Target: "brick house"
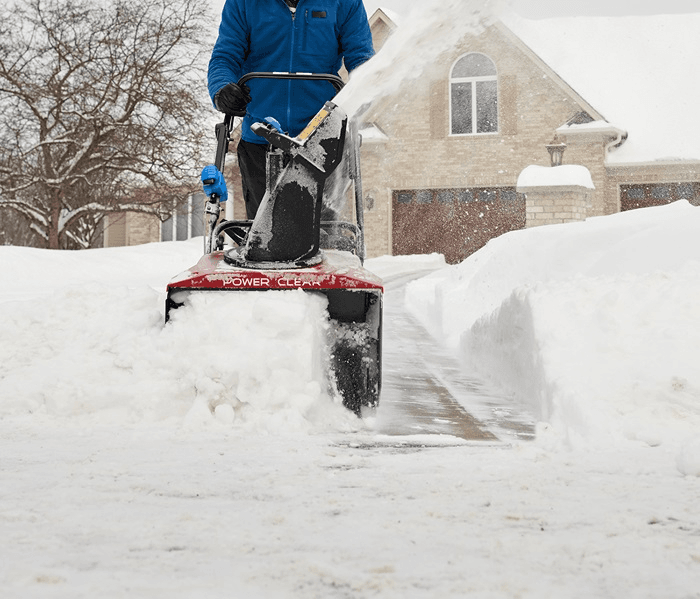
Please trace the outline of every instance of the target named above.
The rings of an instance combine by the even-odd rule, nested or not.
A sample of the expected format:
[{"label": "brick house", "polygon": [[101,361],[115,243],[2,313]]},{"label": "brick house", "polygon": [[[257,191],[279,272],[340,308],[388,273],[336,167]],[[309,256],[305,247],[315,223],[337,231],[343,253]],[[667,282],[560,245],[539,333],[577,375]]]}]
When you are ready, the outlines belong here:
[{"label": "brick house", "polygon": [[[627,59],[637,46],[658,53],[645,64],[665,64],[687,79],[696,72],[700,47],[692,31],[700,27],[700,14],[620,19],[600,18],[496,22],[477,34],[466,35],[452,51],[442,54],[422,76],[379,103],[366,114],[368,135],[363,141],[363,188],[367,202],[368,256],[440,252],[452,263],[461,261],[492,238],[510,230],[543,224],[565,222],[684,199],[700,205],[700,144],[689,103],[684,114],[659,114],[656,93],[644,93],[643,81],[631,90],[624,88],[632,73],[622,73],[615,57]],[[551,166],[547,145],[564,144],[563,163],[588,168],[593,189],[585,189],[574,182],[547,189],[518,188],[518,176],[530,165]],[[377,49],[396,26],[385,11],[378,10],[371,19]],[[663,86],[666,74],[645,72],[645,81],[650,91],[656,77]],[[572,194],[582,200],[576,208],[571,202]],[[616,49],[627,41],[631,42],[623,53]],[[682,81],[675,80],[676,89],[682,94]],[[646,116],[649,124],[630,114]],[[625,31],[628,39],[620,40],[619,31]]]},{"label": "brick house", "polygon": [[[368,256],[439,252],[455,264],[496,236],[514,229],[586,218],[683,199],[700,205],[700,128],[693,118],[699,90],[693,87],[694,73],[700,72],[700,18],[699,14],[651,17],[546,19],[539,21],[516,19],[495,22],[479,33],[467,34],[453,49],[438,56],[427,72],[374,104],[364,116],[362,162]],[[530,165],[551,166],[547,145],[565,144],[564,165],[580,165],[590,173],[590,189],[574,182],[540,188],[517,186],[521,174]],[[128,244],[184,238],[200,233],[201,210],[194,204],[162,226],[139,226],[144,239],[131,230],[129,216],[105,240],[121,238]],[[379,52],[390,35],[401,35],[401,20],[394,12],[380,8],[369,16],[375,47]],[[239,184],[235,180],[235,152],[230,152],[226,177],[238,203],[241,196]],[[646,71],[633,68],[643,54]],[[668,94],[649,93],[667,88]]]}]

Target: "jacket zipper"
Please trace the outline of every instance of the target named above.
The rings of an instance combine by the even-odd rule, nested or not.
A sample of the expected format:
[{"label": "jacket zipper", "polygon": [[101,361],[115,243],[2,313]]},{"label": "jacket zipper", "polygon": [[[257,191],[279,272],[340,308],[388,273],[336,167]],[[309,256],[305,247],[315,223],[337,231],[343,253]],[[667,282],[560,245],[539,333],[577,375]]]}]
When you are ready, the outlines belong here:
[{"label": "jacket zipper", "polygon": [[305,9],[303,22],[301,26],[303,27],[304,33],[302,48],[303,51],[306,52],[308,47],[309,39],[309,9]]},{"label": "jacket zipper", "polygon": [[[296,26],[296,9],[294,12],[290,11],[291,15],[292,27],[291,43],[290,52],[289,72],[292,73],[293,63],[295,42]],[[292,81],[291,78],[288,82],[288,93],[287,116],[287,127],[289,127],[291,120],[291,97]]]}]

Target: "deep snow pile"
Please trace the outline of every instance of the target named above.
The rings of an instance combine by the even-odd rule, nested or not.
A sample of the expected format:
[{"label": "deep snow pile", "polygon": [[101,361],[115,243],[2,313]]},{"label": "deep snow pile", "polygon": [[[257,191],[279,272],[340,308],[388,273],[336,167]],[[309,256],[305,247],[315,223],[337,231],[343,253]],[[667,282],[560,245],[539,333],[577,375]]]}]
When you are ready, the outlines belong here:
[{"label": "deep snow pile", "polygon": [[545,425],[540,427],[540,439],[580,447],[641,441],[650,445],[685,443],[679,457],[683,469],[700,475],[696,435],[700,428],[700,311],[696,308],[700,290],[700,209],[684,201],[667,206],[633,211],[577,223],[516,231],[496,239],[461,264],[448,268],[410,284],[406,299],[414,314],[451,347],[460,352],[466,366],[489,376],[530,406]]},{"label": "deep snow pile", "polygon": [[325,385],[326,327],[325,299],[302,291],[192,295],[188,305],[172,313],[171,324],[163,325],[164,290],[168,279],[196,261],[201,251],[201,239],[185,243],[151,244],[143,247],[77,252],[55,252],[9,247],[0,248],[3,316],[0,320],[0,338],[13,341],[0,344],[0,416],[31,413],[117,423],[167,421],[198,427],[216,425],[265,430],[305,430],[329,426],[335,430],[358,426],[354,419],[330,396]]},{"label": "deep snow pile", "polygon": [[[700,209],[680,201],[669,206],[635,211],[573,224],[511,232],[493,241],[460,265],[444,268],[409,285],[405,301],[413,312],[439,340],[460,353],[467,370],[490,378],[527,406],[540,421],[539,442],[554,446],[587,447],[633,443],[674,447],[683,473],[700,474],[700,367],[700,316],[695,299],[700,296]],[[362,425],[330,396],[325,381],[326,320],[322,298],[301,292],[201,295],[196,306],[175,311],[171,325],[163,326],[164,289],[169,278],[198,260],[202,240],[83,252],[55,252],[13,247],[0,247],[0,338],[7,341],[0,345],[0,416],[34,414],[119,423],[168,422],[198,428],[211,426],[259,431],[353,430]],[[388,278],[441,265],[439,256],[370,259],[367,265]]]}]

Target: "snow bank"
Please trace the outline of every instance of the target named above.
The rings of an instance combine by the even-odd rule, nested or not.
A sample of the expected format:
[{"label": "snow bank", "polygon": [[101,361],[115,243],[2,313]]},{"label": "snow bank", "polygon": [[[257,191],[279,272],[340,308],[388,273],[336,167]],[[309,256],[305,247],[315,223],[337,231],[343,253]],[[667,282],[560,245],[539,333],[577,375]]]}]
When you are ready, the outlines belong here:
[{"label": "snow bank", "polygon": [[683,442],[677,458],[677,468],[682,474],[700,477],[700,435],[694,435],[686,438]]},{"label": "snow bank", "polygon": [[[539,442],[556,447],[612,447],[630,443],[674,448],[681,473],[697,476],[700,453],[697,432],[700,428],[700,317],[696,298],[700,296],[700,209],[683,202],[574,223],[512,232],[493,240],[462,264],[442,269],[407,285],[406,305],[434,335],[462,357],[466,368],[489,377],[531,408],[540,419]],[[0,418],[31,414],[32,418],[69,419],[96,425],[129,422],[245,430],[263,434],[278,431],[350,430],[362,424],[330,397],[324,385],[326,319],[324,299],[301,292],[203,294],[192,296],[192,304],[174,312],[171,324],[163,326],[164,290],[169,277],[196,262],[201,252],[201,240],[135,247],[67,253],[0,246]],[[445,264],[440,255],[374,258],[366,264],[391,282]]]},{"label": "snow bank", "polygon": [[510,388],[523,400],[529,402],[535,414],[571,445],[615,443],[622,439],[639,440],[651,445],[678,441],[700,429],[700,369],[697,364],[700,344],[700,315],[695,306],[700,288],[700,265],[685,272],[578,279],[534,284],[516,289],[498,310],[477,322],[462,338],[461,351],[470,365]]},{"label": "snow bank", "polygon": [[203,253],[204,246],[203,239],[199,237],[188,241],[178,242],[151,243],[135,247],[123,247],[77,251],[49,250],[23,247],[5,246],[0,247],[0,303],[13,299],[34,298],[39,295],[52,294],[61,289],[78,287],[99,283],[113,287],[149,287],[162,290],[174,274],[195,263]]},{"label": "snow bank", "polygon": [[[571,224],[543,227],[510,233],[495,239],[460,265],[444,269],[409,285],[407,300],[412,312],[462,356],[467,368],[474,368],[493,379],[529,405],[546,426],[541,427],[541,436],[573,447],[634,441],[650,444],[678,443],[700,428],[700,313],[697,309],[700,285],[700,210],[684,201],[667,206],[633,211]],[[684,463],[693,463],[694,444],[685,449]]]},{"label": "snow bank", "polygon": [[313,430],[319,427],[344,430],[357,424],[357,419],[329,397],[319,381],[325,381],[325,356],[327,317],[324,298],[298,291],[254,293],[192,294],[186,306],[172,313],[171,323],[163,325],[164,288],[169,277],[195,262],[202,248],[199,241],[81,252],[56,252],[10,247],[0,248],[0,280],[3,284],[0,338],[8,341],[0,345],[0,417],[28,413],[58,417],[86,419],[95,424],[118,422],[170,422],[191,427],[214,426],[253,428],[260,432]]}]

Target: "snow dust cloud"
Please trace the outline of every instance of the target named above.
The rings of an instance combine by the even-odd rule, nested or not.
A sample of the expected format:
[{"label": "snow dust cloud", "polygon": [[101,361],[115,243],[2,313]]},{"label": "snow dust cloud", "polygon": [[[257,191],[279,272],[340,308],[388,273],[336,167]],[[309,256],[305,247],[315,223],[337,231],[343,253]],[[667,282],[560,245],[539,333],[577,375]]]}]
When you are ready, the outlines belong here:
[{"label": "snow dust cloud", "polygon": [[504,0],[446,0],[420,3],[400,23],[400,27],[391,35],[382,48],[370,61],[353,71],[348,84],[336,98],[336,102],[351,116],[366,105],[396,92],[403,83],[420,77],[429,70],[443,52],[451,50],[464,35],[481,31],[492,22],[508,3]]}]

